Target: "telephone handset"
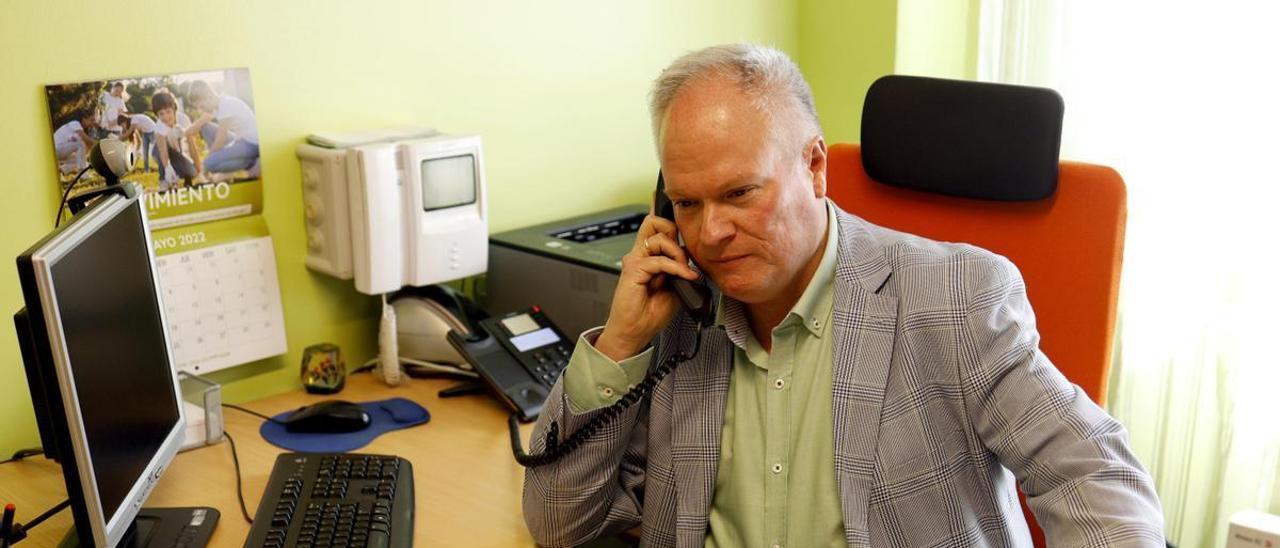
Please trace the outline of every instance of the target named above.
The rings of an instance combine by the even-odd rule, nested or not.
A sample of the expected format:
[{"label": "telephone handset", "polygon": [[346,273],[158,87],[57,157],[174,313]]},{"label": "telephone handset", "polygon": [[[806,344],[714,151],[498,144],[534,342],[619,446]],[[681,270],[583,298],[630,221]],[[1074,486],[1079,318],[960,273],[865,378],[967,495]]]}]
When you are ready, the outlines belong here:
[{"label": "telephone handset", "polygon": [[[516,461],[524,467],[535,467],[553,463],[574,451],[601,428],[617,419],[628,408],[638,402],[649,398],[657,384],[674,369],[677,364],[687,361],[696,356],[701,344],[702,328],[711,324],[711,292],[704,279],[693,282],[668,275],[668,280],[683,305],[697,323],[694,346],[691,353],[677,351],[664,362],[648,373],[645,379],[624,395],[616,402],[600,411],[598,415],[580,429],[561,441],[558,423],[553,421],[548,429],[544,453],[527,455],[522,447],[517,414],[511,415],[508,420],[511,442]],[[654,197],[654,211],[658,215],[674,222],[674,207],[665,193],[665,183],[660,170]]]},{"label": "telephone handset", "polygon": [[[699,323],[707,323],[711,310],[711,296],[705,280],[691,281],[675,277],[668,277],[673,289],[684,306]],[[659,170],[656,188],[654,195],[654,208],[657,215],[675,223],[674,206],[665,193],[665,183],[663,175]]]}]

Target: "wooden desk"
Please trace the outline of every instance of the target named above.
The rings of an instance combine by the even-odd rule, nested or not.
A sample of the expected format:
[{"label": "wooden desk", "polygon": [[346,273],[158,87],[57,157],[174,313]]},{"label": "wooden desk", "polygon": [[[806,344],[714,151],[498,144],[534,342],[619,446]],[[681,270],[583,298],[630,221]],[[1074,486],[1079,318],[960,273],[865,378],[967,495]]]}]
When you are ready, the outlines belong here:
[{"label": "wooden desk", "polygon": [[[430,423],[385,434],[357,452],[403,456],[413,464],[415,483],[415,546],[533,546],[533,542],[524,524],[520,505],[524,471],[512,458],[506,419],[509,413],[492,398],[480,395],[440,400],[435,393],[457,381],[411,378],[407,384],[390,389],[368,374],[350,376],[345,390],[334,396],[318,396],[296,391],[243,405],[255,411],[272,414],[334,397],[359,402],[399,396],[421,403],[431,414]],[[234,468],[229,444],[224,442],[178,454],[146,504],[151,507],[182,506],[212,506],[222,513],[210,546],[242,547],[250,529],[238,508]],[[50,460],[38,457],[0,466],[0,501],[18,504],[18,521],[24,522],[67,497],[59,465]],[[276,456],[283,450],[265,442],[257,432],[262,419],[224,407],[225,427],[237,441],[246,501],[251,515],[256,509]],[[54,547],[73,523],[69,509],[38,526],[20,548]],[[526,441],[532,425],[521,427]]]}]

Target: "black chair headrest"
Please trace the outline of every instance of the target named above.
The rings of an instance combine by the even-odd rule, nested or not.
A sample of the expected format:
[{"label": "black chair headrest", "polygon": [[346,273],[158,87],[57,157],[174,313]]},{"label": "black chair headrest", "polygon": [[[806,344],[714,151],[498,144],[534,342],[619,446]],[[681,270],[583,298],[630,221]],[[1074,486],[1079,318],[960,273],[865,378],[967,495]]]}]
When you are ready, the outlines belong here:
[{"label": "black chair headrest", "polygon": [[869,177],[886,184],[947,195],[1001,201],[1032,201],[1048,197],[1056,191],[1064,104],[1060,95],[1052,89],[966,81],[894,75],[880,78],[869,88],[864,105],[861,132],[863,163]]}]

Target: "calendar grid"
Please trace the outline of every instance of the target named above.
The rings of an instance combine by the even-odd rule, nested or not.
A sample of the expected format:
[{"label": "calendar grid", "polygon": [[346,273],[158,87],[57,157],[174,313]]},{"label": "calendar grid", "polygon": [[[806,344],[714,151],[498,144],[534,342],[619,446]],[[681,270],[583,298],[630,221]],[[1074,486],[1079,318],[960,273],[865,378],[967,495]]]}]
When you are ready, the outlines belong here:
[{"label": "calendar grid", "polygon": [[286,344],[279,287],[271,238],[267,236],[207,247],[158,257],[157,261],[175,360],[180,371],[206,373],[284,353]]}]

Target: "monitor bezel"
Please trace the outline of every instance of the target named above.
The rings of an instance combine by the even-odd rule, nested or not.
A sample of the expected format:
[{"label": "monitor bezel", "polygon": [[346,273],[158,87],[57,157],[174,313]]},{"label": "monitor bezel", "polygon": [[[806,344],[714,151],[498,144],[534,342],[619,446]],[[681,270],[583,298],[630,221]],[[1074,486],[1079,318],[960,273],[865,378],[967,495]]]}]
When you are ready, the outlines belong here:
[{"label": "monitor bezel", "polygon": [[[116,509],[114,515],[106,517],[97,487],[96,475],[79,404],[78,392],[72,372],[52,277],[52,268],[63,258],[103,226],[131,208],[137,208],[147,250],[154,250],[146,210],[138,196],[128,198],[110,194],[79,215],[64,229],[57,232],[30,253],[30,259],[51,359],[56,378],[64,416],[51,418],[65,420],[68,445],[74,457],[84,514],[96,545],[117,545],[128,531],[147,497],[182,444],[186,421],[161,289],[159,284],[154,252],[148,252],[148,266],[159,307],[158,314],[164,330],[165,351],[172,380],[171,385],[178,419]],[[69,491],[74,488],[71,481],[67,481]],[[73,501],[76,494],[68,492]],[[76,523],[77,530],[85,524]]]}]

